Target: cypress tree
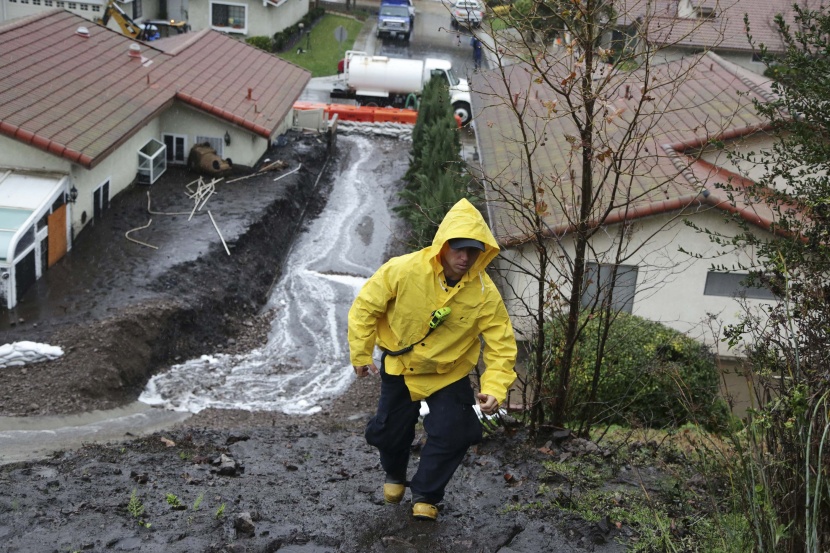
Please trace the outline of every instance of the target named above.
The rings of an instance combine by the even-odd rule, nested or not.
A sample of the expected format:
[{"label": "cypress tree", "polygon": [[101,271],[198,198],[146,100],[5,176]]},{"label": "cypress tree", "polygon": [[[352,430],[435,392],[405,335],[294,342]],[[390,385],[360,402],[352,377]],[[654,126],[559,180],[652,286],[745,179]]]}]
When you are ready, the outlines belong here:
[{"label": "cypress tree", "polygon": [[400,195],[405,203],[395,209],[409,222],[413,241],[416,247],[423,247],[431,242],[438,225],[452,205],[460,199],[467,196],[460,156],[460,142],[457,123],[451,106],[446,82],[440,79],[432,79],[426,85],[419,108],[418,117],[412,136],[413,142],[409,168],[404,178],[406,185]]}]

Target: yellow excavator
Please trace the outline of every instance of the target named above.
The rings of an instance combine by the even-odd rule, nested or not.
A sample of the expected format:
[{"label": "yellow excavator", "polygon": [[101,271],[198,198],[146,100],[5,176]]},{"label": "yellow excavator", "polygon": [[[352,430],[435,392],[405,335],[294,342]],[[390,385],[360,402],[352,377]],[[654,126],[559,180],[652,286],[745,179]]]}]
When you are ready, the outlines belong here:
[{"label": "yellow excavator", "polygon": [[95,20],[96,23],[106,27],[111,19],[115,21],[125,35],[143,41],[150,41],[165,37],[171,34],[180,34],[189,31],[189,27],[185,21],[165,20],[153,21],[147,21],[141,24],[135,23],[127,14],[114,0],[109,0],[106,6],[102,17]]}]

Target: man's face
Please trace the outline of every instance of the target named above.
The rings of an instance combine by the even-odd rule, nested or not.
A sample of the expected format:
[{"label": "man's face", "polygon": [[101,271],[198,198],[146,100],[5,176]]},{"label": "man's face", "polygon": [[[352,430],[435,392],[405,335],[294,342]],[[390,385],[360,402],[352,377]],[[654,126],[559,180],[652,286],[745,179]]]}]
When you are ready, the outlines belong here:
[{"label": "man's face", "polygon": [[442,264],[446,278],[453,280],[461,279],[474,264],[479,256],[482,252],[478,249],[472,247],[456,249],[451,248],[449,244],[445,244],[441,256]]}]

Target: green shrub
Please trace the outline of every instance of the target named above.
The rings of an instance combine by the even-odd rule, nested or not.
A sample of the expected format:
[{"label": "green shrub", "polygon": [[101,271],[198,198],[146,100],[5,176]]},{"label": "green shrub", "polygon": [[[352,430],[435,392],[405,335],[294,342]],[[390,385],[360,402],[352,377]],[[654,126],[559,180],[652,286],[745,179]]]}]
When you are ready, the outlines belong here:
[{"label": "green shrub", "polygon": [[267,52],[272,52],[272,39],[267,36],[252,36],[245,39],[248,44]]},{"label": "green shrub", "polygon": [[[595,403],[587,407],[593,411],[595,423],[639,424],[651,427],[677,426],[690,422],[713,428],[719,428],[728,421],[728,409],[719,395],[719,377],[714,357],[707,347],[679,332],[660,324],[620,312],[611,326],[599,378]],[[570,380],[568,412],[576,419],[585,411],[590,395],[601,326],[599,317],[595,317],[588,321],[578,342]],[[562,348],[560,326],[550,324],[546,330],[554,362]],[[555,368],[546,374],[544,386],[553,391],[558,378]]]},{"label": "green shrub", "polygon": [[431,79],[426,85],[418,109],[418,118],[412,134],[412,146],[410,166],[404,178],[407,184],[400,194],[404,202],[394,209],[409,223],[412,246],[420,248],[431,243],[438,226],[446,213],[458,200],[468,196],[460,158],[460,142],[457,125],[450,102],[446,81]]}]

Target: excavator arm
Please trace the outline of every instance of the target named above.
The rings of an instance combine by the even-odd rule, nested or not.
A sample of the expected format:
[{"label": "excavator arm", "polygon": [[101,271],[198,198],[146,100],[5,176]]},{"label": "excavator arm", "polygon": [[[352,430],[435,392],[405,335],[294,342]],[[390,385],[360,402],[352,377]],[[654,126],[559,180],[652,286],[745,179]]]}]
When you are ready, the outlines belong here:
[{"label": "excavator arm", "polygon": [[106,27],[110,19],[114,19],[125,35],[140,40],[145,40],[144,30],[129,17],[125,11],[116,4],[115,0],[109,0],[107,4],[102,17],[95,22]]}]

